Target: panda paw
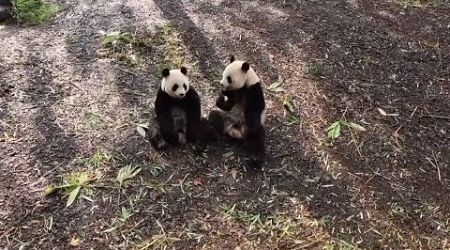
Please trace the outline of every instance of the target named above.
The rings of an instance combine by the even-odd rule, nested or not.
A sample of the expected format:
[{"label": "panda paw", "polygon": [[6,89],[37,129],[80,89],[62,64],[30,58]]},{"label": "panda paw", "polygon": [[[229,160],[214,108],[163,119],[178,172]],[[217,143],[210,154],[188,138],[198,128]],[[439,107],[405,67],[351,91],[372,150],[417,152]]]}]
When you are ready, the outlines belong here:
[{"label": "panda paw", "polygon": [[179,144],[186,144],[187,140],[186,135],[183,133],[178,133],[178,140]]},{"label": "panda paw", "polygon": [[240,129],[234,128],[230,128],[230,130],[228,132],[229,136],[236,139],[242,139],[242,131]]},{"label": "panda paw", "polygon": [[167,141],[162,138],[161,136],[157,136],[157,137],[150,139],[150,141],[154,148],[156,148],[158,150],[165,149],[168,145]]}]

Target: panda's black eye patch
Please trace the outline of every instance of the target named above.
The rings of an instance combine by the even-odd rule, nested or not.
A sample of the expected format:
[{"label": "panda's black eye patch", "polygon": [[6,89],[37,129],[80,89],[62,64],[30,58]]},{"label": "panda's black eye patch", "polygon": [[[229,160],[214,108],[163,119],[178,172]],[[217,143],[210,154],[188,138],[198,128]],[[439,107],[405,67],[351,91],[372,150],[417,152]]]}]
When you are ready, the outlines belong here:
[{"label": "panda's black eye patch", "polygon": [[187,89],[187,85],[185,84],[183,84],[183,87],[186,91]]},{"label": "panda's black eye patch", "polygon": [[178,88],[178,84],[176,84],[172,87],[172,91],[176,91]]},{"label": "panda's black eye patch", "polygon": [[232,79],[229,75],[227,78],[228,83],[232,83]]}]

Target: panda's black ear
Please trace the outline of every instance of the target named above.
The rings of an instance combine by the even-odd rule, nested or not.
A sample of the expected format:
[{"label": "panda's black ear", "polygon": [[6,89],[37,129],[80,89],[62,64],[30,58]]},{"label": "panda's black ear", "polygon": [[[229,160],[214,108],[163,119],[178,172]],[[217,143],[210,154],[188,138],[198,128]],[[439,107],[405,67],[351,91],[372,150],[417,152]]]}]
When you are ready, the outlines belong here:
[{"label": "panda's black ear", "polygon": [[242,68],[242,71],[247,72],[250,68],[250,67],[249,63],[245,62],[242,64],[241,70]]},{"label": "panda's black ear", "polygon": [[165,77],[169,76],[170,72],[168,68],[164,68],[166,69],[163,69],[162,74],[163,77]]},{"label": "panda's black ear", "polygon": [[182,72],[185,76],[187,73],[187,68],[183,66],[180,68],[181,74]]},{"label": "panda's black ear", "polygon": [[235,60],[235,59],[234,55],[231,55],[230,59],[230,63],[234,62]]}]

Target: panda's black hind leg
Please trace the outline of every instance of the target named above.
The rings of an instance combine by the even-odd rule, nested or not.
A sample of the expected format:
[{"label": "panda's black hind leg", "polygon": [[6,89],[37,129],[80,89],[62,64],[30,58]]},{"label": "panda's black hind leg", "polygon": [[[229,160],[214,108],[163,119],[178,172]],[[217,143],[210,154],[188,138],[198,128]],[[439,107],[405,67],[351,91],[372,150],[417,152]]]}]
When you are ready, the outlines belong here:
[{"label": "panda's black hind leg", "polygon": [[150,141],[153,147],[159,150],[167,148],[168,144],[166,140],[161,136],[160,135],[152,139],[150,139]]},{"label": "panda's black hind leg", "polygon": [[168,145],[167,141],[163,138],[162,133],[161,135],[160,127],[157,122],[156,119],[151,119],[149,125],[149,127],[146,131],[147,136],[150,142],[153,147],[159,150],[161,149],[165,149]]},{"label": "panda's black hind leg", "polygon": [[215,110],[209,113],[208,120],[210,125],[215,128],[215,130],[219,133],[223,133],[224,129],[224,126],[225,118],[223,113],[219,111]]},{"label": "panda's black hind leg", "polygon": [[254,168],[261,168],[264,162],[265,156],[265,131],[263,127],[261,127],[257,129],[252,131],[248,131],[247,138],[246,136],[245,143],[246,147],[250,155],[250,165]]},{"label": "panda's black hind leg", "polygon": [[206,143],[209,143],[214,141],[217,140],[218,136],[214,128],[209,122],[209,121],[205,119],[201,119],[196,125],[191,128],[193,131],[191,132],[189,137],[191,142],[192,142],[198,146],[205,146]]}]

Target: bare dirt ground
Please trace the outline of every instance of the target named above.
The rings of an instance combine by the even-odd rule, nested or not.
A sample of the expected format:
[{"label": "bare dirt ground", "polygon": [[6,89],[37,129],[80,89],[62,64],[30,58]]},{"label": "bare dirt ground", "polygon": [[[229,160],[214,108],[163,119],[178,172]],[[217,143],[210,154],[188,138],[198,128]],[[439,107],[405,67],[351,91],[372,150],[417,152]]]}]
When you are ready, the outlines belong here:
[{"label": "bare dirt ground", "polygon": [[[59,3],[65,7],[54,20],[40,27],[24,27],[12,24],[0,26],[0,238],[0,249],[351,249],[450,249],[450,8],[448,4],[405,7],[403,3],[391,1],[328,0],[282,1],[202,1],[198,0],[106,1],[69,0]],[[267,161],[263,170],[256,171],[243,168],[243,154],[231,145],[218,142],[201,152],[188,146],[157,153],[136,131],[136,124],[147,120],[160,82],[159,68],[172,41],[168,36],[179,42],[179,54],[188,68],[192,83],[201,95],[205,114],[212,109],[218,89],[216,79],[231,53],[250,62],[265,83],[268,110]],[[102,32],[130,30],[146,44],[140,63],[124,63],[116,57],[102,55]],[[46,187],[73,173],[89,173],[93,180],[82,189],[86,192],[66,208],[67,197],[61,192],[45,196]],[[343,127],[341,136],[331,143],[327,142],[325,129],[340,118],[362,125],[367,131],[359,132]],[[116,177],[121,168],[130,164],[142,170],[122,187],[117,184]],[[275,91],[268,86],[279,81],[282,87]],[[286,111],[286,101],[291,99],[291,112]]]}]

